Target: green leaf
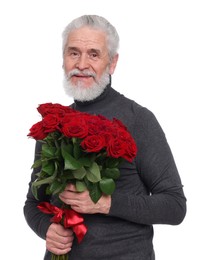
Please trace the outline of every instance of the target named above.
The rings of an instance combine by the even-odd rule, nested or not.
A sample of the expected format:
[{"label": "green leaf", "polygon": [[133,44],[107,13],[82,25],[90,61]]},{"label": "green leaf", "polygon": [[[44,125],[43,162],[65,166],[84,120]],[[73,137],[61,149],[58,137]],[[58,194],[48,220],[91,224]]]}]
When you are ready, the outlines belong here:
[{"label": "green leaf", "polygon": [[39,160],[35,160],[35,161],[32,166],[31,168],[37,168],[41,166],[42,166],[42,161],[40,158]]},{"label": "green leaf", "polygon": [[50,177],[40,180],[37,179],[37,180],[32,183],[32,186],[40,186],[44,184],[48,184],[52,183],[52,182],[55,178],[55,176],[50,176]]},{"label": "green leaf", "polygon": [[82,167],[82,164],[71,155],[71,148],[70,150],[71,144],[67,145],[66,145],[63,143],[62,142],[61,149],[62,155],[64,159],[64,169],[66,170],[71,169],[69,170],[74,170],[78,169]]},{"label": "green leaf", "polygon": [[75,159],[79,159],[81,154],[81,149],[79,143],[74,143],[73,151],[74,157]]},{"label": "green leaf", "polygon": [[91,184],[87,187],[89,191],[90,196],[93,202],[96,203],[97,203],[100,198],[101,198],[102,194],[102,193],[99,187],[98,183],[93,183]]},{"label": "green leaf", "polygon": [[74,178],[79,180],[83,179],[87,172],[84,167],[79,168],[81,169],[74,170],[72,171]]},{"label": "green leaf", "polygon": [[49,161],[45,162],[43,162],[42,167],[42,171],[43,171],[49,174],[49,175],[53,175],[54,171],[55,171],[55,167],[53,162]]},{"label": "green leaf", "polygon": [[92,161],[88,158],[90,157],[81,157],[81,159],[80,157],[78,161],[79,161],[82,165],[87,167],[91,167],[92,163]]},{"label": "green leaf", "polygon": [[72,155],[73,153],[73,145],[71,143],[67,144],[63,141],[65,140],[62,140],[61,145],[61,152],[63,157],[65,157],[66,154],[68,154]]},{"label": "green leaf", "polygon": [[109,168],[114,168],[118,167],[119,164],[121,160],[118,158],[109,158],[111,157],[107,158],[106,162],[106,166]]},{"label": "green leaf", "polygon": [[47,158],[54,157],[55,156],[56,148],[54,147],[52,147],[47,144],[43,144],[42,147],[42,156],[43,158]]},{"label": "green leaf", "polygon": [[104,171],[104,175],[109,178],[115,179],[115,180],[119,178],[120,174],[120,172],[118,168],[106,168]]},{"label": "green leaf", "polygon": [[93,162],[94,162],[96,156],[94,155],[96,154],[89,154],[83,157],[80,157],[78,161],[84,166],[89,167],[91,167]]},{"label": "green leaf", "polygon": [[69,154],[67,154],[64,159],[64,169],[67,170],[69,169],[72,170],[80,169],[82,166],[82,164]]},{"label": "green leaf", "polygon": [[62,183],[56,180],[52,182],[49,188],[49,192],[50,194],[52,193],[53,195],[61,192],[64,190],[67,184],[68,183]]},{"label": "green leaf", "polygon": [[47,176],[49,175],[41,169],[41,171],[35,174],[38,178],[36,179],[38,180],[42,180],[51,176]]},{"label": "green leaf", "polygon": [[32,194],[34,195],[35,199],[39,200],[38,199],[38,187],[33,185],[31,187]]},{"label": "green leaf", "polygon": [[38,180],[38,179],[32,183],[31,189],[33,194],[36,199],[38,199],[38,196],[37,191],[40,186],[44,184],[51,184],[55,177],[53,176],[51,176],[42,180]]},{"label": "green leaf", "polygon": [[61,176],[62,181],[65,182],[69,180],[73,180],[74,179],[73,172],[72,170],[64,170]]},{"label": "green leaf", "polygon": [[61,150],[59,146],[57,149],[56,147],[55,157],[57,158],[61,158]]},{"label": "green leaf", "polygon": [[82,192],[86,190],[87,188],[86,184],[82,181],[76,181],[76,188],[78,192]]},{"label": "green leaf", "polygon": [[87,170],[86,176],[89,181],[93,183],[97,182],[101,180],[101,176],[99,167],[97,163],[95,162],[93,162],[91,166],[91,168],[90,166]]},{"label": "green leaf", "polygon": [[99,183],[99,184],[101,191],[107,195],[111,195],[114,192],[115,188],[115,183],[113,179],[109,178],[103,178]]},{"label": "green leaf", "polygon": [[50,192],[52,193],[56,190],[57,190],[61,187],[62,183],[58,182],[60,181],[54,180],[51,184],[49,188]]}]

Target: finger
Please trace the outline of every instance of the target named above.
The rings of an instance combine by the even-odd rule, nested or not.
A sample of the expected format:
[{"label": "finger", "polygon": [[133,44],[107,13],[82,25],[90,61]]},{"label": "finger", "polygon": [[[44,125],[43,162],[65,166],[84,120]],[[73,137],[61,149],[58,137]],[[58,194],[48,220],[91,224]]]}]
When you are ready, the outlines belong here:
[{"label": "finger", "polygon": [[53,253],[57,255],[62,255],[67,253],[72,250],[71,249],[72,244],[63,244],[53,245],[49,243],[46,243],[46,246],[47,250],[48,250]]},{"label": "finger", "polygon": [[57,234],[57,235],[61,237],[61,236],[64,237],[72,236],[73,235],[73,231],[72,230],[68,228],[64,228],[61,224],[53,223],[52,223],[50,227],[50,230],[53,230],[55,235]]},{"label": "finger", "polygon": [[68,229],[62,228],[61,230],[57,230],[55,231],[58,236],[61,237],[65,238],[70,237],[74,236],[73,235],[73,231],[69,228]]},{"label": "finger", "polygon": [[66,191],[62,192],[60,195],[59,193],[59,198],[64,201],[64,202],[68,204],[70,201],[78,201],[80,198],[80,194],[78,192],[70,191]]},{"label": "finger", "polygon": [[70,191],[77,192],[75,185],[71,183],[70,183],[66,186],[65,190],[68,191]]},{"label": "finger", "polygon": [[46,239],[46,246],[49,251],[54,252],[54,250],[59,250],[59,253],[61,250],[62,254],[64,250],[69,251],[72,245],[74,236],[70,236],[66,237],[60,236],[56,233],[55,235],[51,237],[52,236],[47,236]]}]

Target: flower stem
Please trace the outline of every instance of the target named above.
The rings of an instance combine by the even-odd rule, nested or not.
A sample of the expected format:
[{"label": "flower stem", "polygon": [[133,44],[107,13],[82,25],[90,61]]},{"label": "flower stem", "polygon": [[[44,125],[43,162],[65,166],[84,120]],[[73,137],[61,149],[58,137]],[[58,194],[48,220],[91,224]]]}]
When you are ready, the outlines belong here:
[{"label": "flower stem", "polygon": [[68,254],[60,255],[56,255],[52,253],[51,260],[69,260]]}]

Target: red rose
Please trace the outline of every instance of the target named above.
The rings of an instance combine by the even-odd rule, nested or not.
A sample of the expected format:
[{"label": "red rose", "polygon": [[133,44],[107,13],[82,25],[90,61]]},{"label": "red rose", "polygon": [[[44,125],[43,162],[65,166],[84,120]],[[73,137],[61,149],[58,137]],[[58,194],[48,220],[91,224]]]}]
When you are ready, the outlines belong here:
[{"label": "red rose", "polygon": [[116,120],[115,119],[115,124],[112,132],[113,138],[108,143],[108,148],[107,150],[109,155],[116,158],[121,157],[131,162],[134,158],[136,156],[137,150],[136,144],[130,133],[126,130],[126,128],[120,121]]},{"label": "red rose", "polygon": [[98,115],[98,117],[101,121],[100,128],[101,126],[101,131],[104,132],[110,132],[113,127],[113,125],[112,121],[111,121],[106,118],[102,116]]},{"label": "red rose", "polygon": [[103,135],[103,136],[107,134],[107,133],[111,133],[112,129],[113,126],[111,121],[104,117],[100,115],[95,116],[91,117],[87,120],[87,121],[89,129],[89,134],[93,135]]},{"label": "red rose", "polygon": [[45,133],[50,133],[55,131],[59,129],[60,119],[58,115],[59,114],[49,114],[45,116],[42,121],[42,124],[44,128]]},{"label": "red rose", "polygon": [[127,147],[127,145],[125,141],[124,143],[121,139],[115,138],[111,138],[108,143],[107,146],[107,150],[108,156],[110,156],[116,158],[123,157],[125,153],[125,151]]},{"label": "red rose", "polygon": [[46,104],[41,104],[37,109],[40,114],[41,114],[43,118],[44,117],[49,114],[57,114],[61,117],[63,117],[66,113],[70,113],[75,111],[72,108],[58,104],[57,102],[56,104],[50,103],[44,103]]},{"label": "red rose", "polygon": [[114,137],[111,132],[105,132],[107,131],[104,132],[101,134],[104,138],[105,140],[105,142],[107,145],[110,141],[111,140],[115,139],[114,138]]},{"label": "red rose", "polygon": [[95,118],[88,118],[87,122],[89,131],[90,136],[91,135],[96,135],[100,134],[101,130],[101,122],[100,122],[96,120],[93,119]]},{"label": "red rose", "polygon": [[100,135],[89,135],[91,136],[87,136],[81,143],[82,148],[88,152],[98,152],[102,150],[105,146],[105,139]]},{"label": "red rose", "polygon": [[61,126],[65,125],[63,124],[67,124],[72,120],[74,120],[74,116],[76,119],[76,117],[75,113],[68,113],[70,114],[65,114],[65,116],[61,118]]},{"label": "red rose", "polygon": [[137,149],[136,143],[135,143],[133,139],[131,139],[128,143],[127,141],[127,146],[124,156],[123,154],[123,158],[129,161],[129,162],[133,162],[132,161],[136,155],[138,150]]},{"label": "red rose", "polygon": [[61,132],[66,136],[70,138],[71,137],[83,138],[87,136],[88,134],[88,127],[84,120],[72,119],[71,118],[70,122],[63,124],[62,129],[61,127]]},{"label": "red rose", "polygon": [[125,129],[121,128],[118,128],[116,133],[115,134],[116,137],[122,140],[126,141],[130,141],[131,137],[132,138],[129,132],[128,133]]},{"label": "red rose", "polygon": [[41,120],[40,122],[38,122],[31,127],[30,130],[30,134],[29,132],[28,136],[32,137],[37,140],[41,140],[45,138],[47,135],[48,134],[44,132],[44,128]]}]

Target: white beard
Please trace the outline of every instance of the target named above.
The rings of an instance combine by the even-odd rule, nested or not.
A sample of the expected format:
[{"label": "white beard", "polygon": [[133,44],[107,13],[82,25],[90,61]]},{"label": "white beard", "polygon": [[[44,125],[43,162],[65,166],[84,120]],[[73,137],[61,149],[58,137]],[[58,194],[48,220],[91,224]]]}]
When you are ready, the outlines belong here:
[{"label": "white beard", "polygon": [[[76,69],[69,72],[70,73],[64,75],[64,79],[63,84],[65,92],[69,96],[74,98],[74,100],[83,101],[89,101],[94,99],[98,97],[104,90],[109,83],[110,81],[110,76],[107,68],[101,77],[99,81],[96,80],[96,74],[94,73],[90,73],[88,70],[79,72],[81,71]],[[90,87],[85,88],[81,82],[80,81],[76,84],[72,84],[71,80],[71,76],[74,75],[81,74],[89,75],[93,77],[95,81]]]}]

